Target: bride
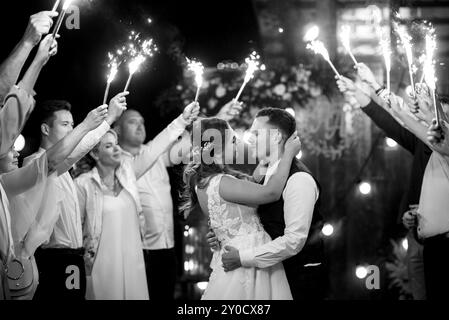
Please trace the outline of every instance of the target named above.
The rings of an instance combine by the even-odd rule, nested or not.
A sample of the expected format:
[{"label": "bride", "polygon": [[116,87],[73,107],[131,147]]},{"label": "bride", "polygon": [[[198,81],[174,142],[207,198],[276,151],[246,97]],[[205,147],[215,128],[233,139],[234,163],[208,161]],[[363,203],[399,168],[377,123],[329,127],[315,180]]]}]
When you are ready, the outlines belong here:
[{"label": "bride", "polygon": [[[270,237],[264,230],[256,213],[257,206],[278,200],[281,196],[283,188],[287,180],[292,160],[300,150],[300,143],[296,133],[286,143],[284,155],[279,165],[277,174],[271,178],[266,186],[252,182],[250,177],[228,168],[226,159],[236,159],[238,141],[234,132],[226,121],[214,118],[210,118],[197,121],[194,125],[194,132],[201,132],[201,144],[193,149],[194,160],[184,170],[184,181],[186,185],[184,193],[185,202],[180,209],[188,214],[195,205],[199,204],[202,210],[209,216],[210,226],[222,244],[222,249],[226,246],[231,246],[240,250],[256,247],[271,241]],[[208,286],[203,295],[202,300],[291,300],[292,297],[282,263],[264,269],[250,268],[240,268],[226,273],[221,263],[222,250],[214,252],[211,264],[212,271]],[[211,136],[206,142],[202,139],[207,136]]]}]

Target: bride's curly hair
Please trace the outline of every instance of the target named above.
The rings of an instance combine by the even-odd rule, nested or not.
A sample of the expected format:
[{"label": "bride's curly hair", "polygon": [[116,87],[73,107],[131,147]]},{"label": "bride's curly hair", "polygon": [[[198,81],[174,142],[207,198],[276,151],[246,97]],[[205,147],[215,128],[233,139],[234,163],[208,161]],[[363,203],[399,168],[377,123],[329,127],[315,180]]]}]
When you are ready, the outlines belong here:
[{"label": "bride's curly hair", "polygon": [[[219,174],[228,174],[240,179],[249,179],[249,176],[231,168],[226,164],[217,163],[214,161],[211,163],[204,161],[206,157],[214,157],[214,149],[223,150],[226,142],[226,131],[231,129],[228,123],[222,119],[214,118],[207,118],[196,121],[193,125],[192,142],[192,154],[193,158],[191,162],[185,167],[183,175],[184,187],[181,204],[179,208],[186,218],[198,203],[198,199],[196,193],[196,188],[201,189],[206,188],[213,177]],[[221,139],[214,141],[214,136],[207,140],[202,139],[204,132],[213,129],[220,133]],[[201,142],[199,144],[194,141],[195,132],[201,132]],[[217,145],[219,143],[222,145]]]}]

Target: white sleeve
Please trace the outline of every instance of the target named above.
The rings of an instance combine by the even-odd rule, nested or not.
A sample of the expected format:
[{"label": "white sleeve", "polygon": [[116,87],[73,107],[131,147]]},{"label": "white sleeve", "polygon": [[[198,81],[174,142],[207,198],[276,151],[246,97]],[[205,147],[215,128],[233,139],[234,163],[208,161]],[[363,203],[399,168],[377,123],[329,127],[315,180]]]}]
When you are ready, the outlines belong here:
[{"label": "white sleeve", "polygon": [[279,237],[264,245],[254,248],[243,250],[240,253],[241,262],[243,267],[251,267],[264,268],[272,266],[289,258],[299,253],[304,246],[307,239],[313,216],[314,207],[319,195],[318,187],[310,174],[302,172],[290,176],[283,194],[284,202],[284,217],[286,226],[283,236]]}]

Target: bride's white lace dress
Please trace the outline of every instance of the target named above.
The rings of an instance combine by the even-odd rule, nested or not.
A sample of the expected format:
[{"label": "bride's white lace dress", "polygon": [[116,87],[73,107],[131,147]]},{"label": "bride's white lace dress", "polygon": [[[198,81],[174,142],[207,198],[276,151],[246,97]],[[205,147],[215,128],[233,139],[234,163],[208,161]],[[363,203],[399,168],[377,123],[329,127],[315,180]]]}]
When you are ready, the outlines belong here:
[{"label": "bride's white lace dress", "polygon": [[260,269],[254,268],[241,268],[226,273],[223,268],[221,259],[224,247],[228,245],[239,249],[254,248],[271,241],[270,237],[264,230],[256,213],[256,209],[249,207],[228,202],[219,196],[219,187],[222,175],[217,175],[211,179],[206,190],[208,202],[208,211],[211,227],[221,243],[222,252],[215,251],[211,263],[212,272],[210,277],[208,286],[202,298],[204,300],[288,300],[292,299],[291,293],[282,263],[269,268]]}]

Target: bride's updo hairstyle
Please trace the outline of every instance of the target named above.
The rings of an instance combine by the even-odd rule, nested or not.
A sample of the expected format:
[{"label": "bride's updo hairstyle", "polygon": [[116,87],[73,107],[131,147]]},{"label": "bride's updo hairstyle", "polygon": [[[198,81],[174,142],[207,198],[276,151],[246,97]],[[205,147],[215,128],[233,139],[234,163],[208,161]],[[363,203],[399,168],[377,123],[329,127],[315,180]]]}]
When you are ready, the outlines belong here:
[{"label": "bride's updo hairstyle", "polygon": [[[210,180],[218,174],[228,174],[241,179],[248,179],[247,175],[232,169],[225,163],[224,154],[225,144],[227,140],[227,130],[231,130],[229,124],[224,120],[216,118],[205,118],[197,121],[193,124],[192,141],[192,156],[193,160],[188,164],[184,170],[183,179],[185,185],[182,197],[183,201],[180,207],[180,211],[186,216],[190,213],[198,202],[196,194],[196,188],[203,189],[207,187]],[[217,149],[220,153],[222,159],[217,159],[215,152]]]}]

